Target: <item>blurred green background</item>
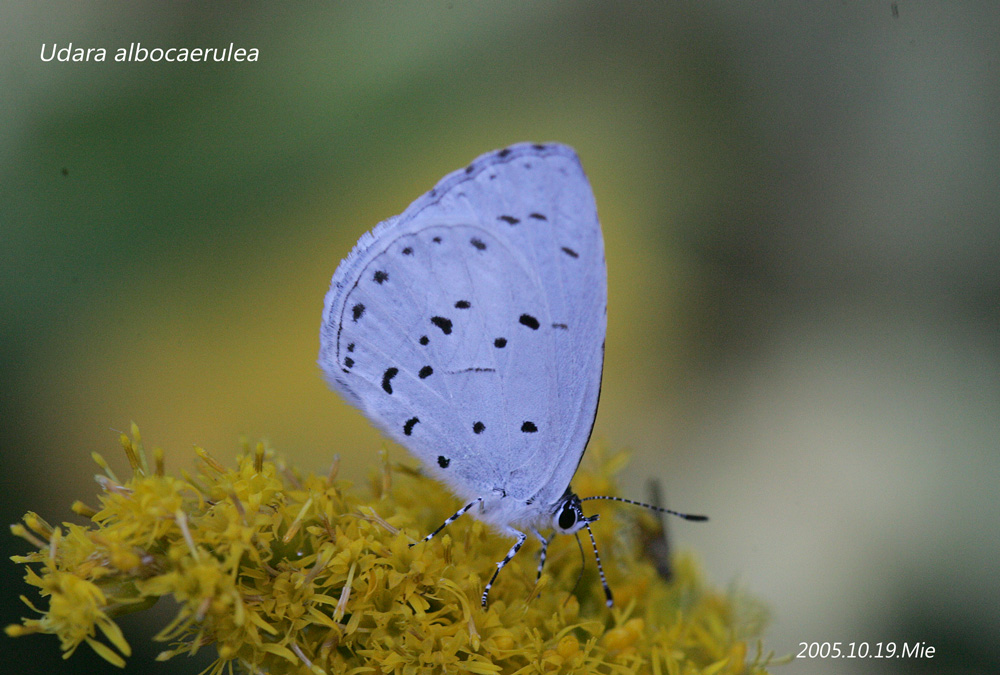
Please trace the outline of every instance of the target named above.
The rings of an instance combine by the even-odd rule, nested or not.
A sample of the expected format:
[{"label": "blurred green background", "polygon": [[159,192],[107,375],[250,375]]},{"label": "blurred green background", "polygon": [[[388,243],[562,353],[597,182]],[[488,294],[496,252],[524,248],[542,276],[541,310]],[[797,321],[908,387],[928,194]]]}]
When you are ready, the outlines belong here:
[{"label": "blurred green background", "polygon": [[[606,239],[610,301],[604,386],[594,439],[634,452],[623,493],[642,498],[647,475],[660,479],[672,507],[710,514],[708,525],[670,523],[676,545],[697,550],[714,582],[736,581],[769,602],[774,616],[764,644],[780,654],[799,652],[799,642],[924,641],[938,650],[932,661],[795,661],[789,673],[996,673],[1000,598],[997,483],[1000,478],[1000,12],[996,3],[886,2],[842,3],[240,3],[40,3],[19,1],[0,4],[0,393],[1,523],[35,510],[52,523],[68,519],[74,498],[94,503],[92,450],[124,469],[116,432],[137,421],[148,447],[163,446],[173,468],[189,465],[193,443],[229,462],[242,436],[267,439],[303,468],[323,471],[340,451],[343,473],[361,480],[384,442],[363,417],[326,388],[315,365],[322,300],[337,263],[363,233],[481,153],[519,141],[561,141],[577,148],[594,187]],[[258,63],[43,63],[41,44],[88,47],[252,47],[261,50]],[[54,638],[0,639],[10,672],[112,672],[85,648],[63,663]],[[149,639],[168,613],[126,624],[136,654],[127,672],[196,672],[204,665],[182,659],[154,665]],[[1,560],[3,625],[22,615],[20,570]],[[3,556],[27,551],[24,541],[0,534]],[[396,446],[393,459],[413,461]]]}]

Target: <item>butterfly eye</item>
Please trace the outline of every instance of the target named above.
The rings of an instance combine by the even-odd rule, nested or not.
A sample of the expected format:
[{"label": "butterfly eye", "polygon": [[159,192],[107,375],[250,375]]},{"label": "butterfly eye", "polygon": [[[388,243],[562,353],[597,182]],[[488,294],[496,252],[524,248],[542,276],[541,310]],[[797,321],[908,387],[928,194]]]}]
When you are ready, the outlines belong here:
[{"label": "butterfly eye", "polygon": [[578,519],[577,511],[572,504],[567,502],[560,510],[557,520],[557,525],[559,529],[566,531],[573,529],[577,523]]}]

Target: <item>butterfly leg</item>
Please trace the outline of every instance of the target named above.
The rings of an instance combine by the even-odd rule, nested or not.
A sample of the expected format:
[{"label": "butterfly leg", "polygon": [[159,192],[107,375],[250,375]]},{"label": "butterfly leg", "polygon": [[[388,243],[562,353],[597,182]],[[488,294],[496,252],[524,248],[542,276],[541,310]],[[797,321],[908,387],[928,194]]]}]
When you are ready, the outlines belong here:
[{"label": "butterfly leg", "polygon": [[506,533],[517,538],[517,540],[502,560],[496,563],[497,569],[493,574],[490,580],[485,587],[481,600],[482,606],[485,609],[487,605],[487,600],[488,594],[500,571],[517,553],[526,540],[528,535],[508,527]]},{"label": "butterfly leg", "polygon": [[[447,519],[436,529],[421,540],[422,543],[430,540],[442,530],[467,512],[474,506],[482,502],[482,498],[477,498],[477,499],[467,504]],[[415,542],[408,545],[411,547],[420,542]]]},{"label": "butterfly leg", "polygon": [[538,567],[536,579],[536,585],[541,577],[547,554],[547,547],[556,534],[554,533],[548,538],[542,536],[536,529],[532,531],[541,542],[541,547]]}]

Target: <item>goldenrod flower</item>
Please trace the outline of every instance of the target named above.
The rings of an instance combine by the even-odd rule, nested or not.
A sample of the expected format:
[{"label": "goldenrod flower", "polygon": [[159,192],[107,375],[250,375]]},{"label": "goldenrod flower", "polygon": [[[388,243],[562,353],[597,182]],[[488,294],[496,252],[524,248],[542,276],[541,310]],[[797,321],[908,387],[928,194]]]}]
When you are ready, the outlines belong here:
[{"label": "goldenrod flower", "polygon": [[[300,475],[263,444],[245,448],[235,467],[228,468],[197,447],[198,475],[166,476],[159,452],[150,470],[135,425],[131,437],[121,437],[133,474],[121,482],[102,460],[100,509],[74,503],[74,511],[90,519],[87,527],[67,523],[56,529],[31,512],[12,530],[39,550],[13,559],[27,566],[26,579],[49,603],[39,617],[5,629],[10,637],[40,632],[57,635],[67,657],[84,641],[110,663],[121,666],[131,651],[113,618],[146,608],[167,595],[180,605],[176,616],[155,638],[171,644],[160,660],[212,646],[219,656],[208,671],[280,674],[461,672],[476,673],[763,673],[767,660],[756,640],[764,610],[745,595],[708,588],[690,556],[675,557],[672,582],[664,582],[644,553],[635,515],[602,503],[602,518],[593,524],[617,606],[608,611],[592,560],[577,584],[581,562],[577,547],[568,539],[551,547],[545,574],[536,585],[536,561],[522,552],[503,570],[486,611],[479,606],[483,583],[510,544],[479,521],[464,518],[427,544],[408,546],[456,510],[448,491],[410,470],[391,470],[386,459],[365,491],[335,476]],[[613,494],[612,476],[625,460],[592,451],[574,482],[581,494]],[[748,662],[748,639],[755,642],[757,656]]]}]

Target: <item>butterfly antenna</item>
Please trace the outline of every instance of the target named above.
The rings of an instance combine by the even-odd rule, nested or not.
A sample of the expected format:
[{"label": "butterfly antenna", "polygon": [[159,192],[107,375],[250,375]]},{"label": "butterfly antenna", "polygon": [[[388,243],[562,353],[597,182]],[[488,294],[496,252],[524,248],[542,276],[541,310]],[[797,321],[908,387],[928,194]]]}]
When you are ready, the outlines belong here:
[{"label": "butterfly antenna", "polygon": [[589,497],[581,498],[581,501],[596,500],[606,500],[622,502],[646,508],[658,512],[673,515],[691,521],[707,521],[708,517],[704,515],[688,514],[624,498],[611,496],[593,496]]},{"label": "butterfly antenna", "polygon": [[593,548],[601,582],[606,596],[606,604],[609,608],[613,606],[613,598],[611,590],[607,583],[605,575],[594,536],[589,524],[590,520],[588,519],[585,523]]}]

